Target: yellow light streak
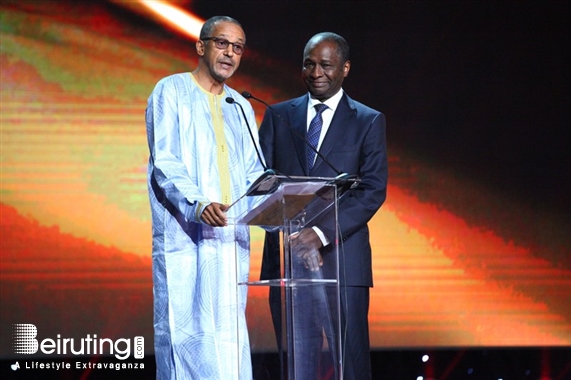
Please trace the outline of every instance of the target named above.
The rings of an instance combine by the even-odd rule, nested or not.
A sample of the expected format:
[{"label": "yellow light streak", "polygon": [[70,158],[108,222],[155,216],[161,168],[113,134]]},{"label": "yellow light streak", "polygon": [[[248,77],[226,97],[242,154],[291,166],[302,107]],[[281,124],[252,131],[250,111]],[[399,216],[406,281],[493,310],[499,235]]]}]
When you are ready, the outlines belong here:
[{"label": "yellow light streak", "polygon": [[196,16],[176,6],[171,4],[167,1],[153,0],[139,0],[140,4],[159,17],[160,20],[179,31],[188,36],[198,39],[199,37],[200,30],[205,20],[203,20]]}]

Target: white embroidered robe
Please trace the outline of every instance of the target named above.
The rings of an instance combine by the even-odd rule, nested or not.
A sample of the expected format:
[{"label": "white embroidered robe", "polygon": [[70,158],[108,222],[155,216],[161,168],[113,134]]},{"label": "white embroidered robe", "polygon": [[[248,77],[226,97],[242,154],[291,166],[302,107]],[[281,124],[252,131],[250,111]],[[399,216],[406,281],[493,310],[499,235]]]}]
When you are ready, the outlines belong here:
[{"label": "white embroidered robe", "polygon": [[[157,364],[157,379],[181,379],[250,380],[252,376],[248,336],[245,318],[246,286],[237,286],[238,282],[247,280],[249,268],[249,229],[243,226],[211,227],[200,222],[201,211],[211,202],[230,204],[244,194],[249,186],[263,171],[239,106],[225,102],[225,97],[232,97],[243,106],[256,142],[258,134],[253,110],[249,102],[227,85],[222,95],[216,96],[201,88],[189,72],[166,77],[159,82],[149,98],[146,113],[147,134],[150,152],[148,171],[148,184],[152,215],[155,352]],[[229,210],[229,216],[242,211],[234,207]]]}]

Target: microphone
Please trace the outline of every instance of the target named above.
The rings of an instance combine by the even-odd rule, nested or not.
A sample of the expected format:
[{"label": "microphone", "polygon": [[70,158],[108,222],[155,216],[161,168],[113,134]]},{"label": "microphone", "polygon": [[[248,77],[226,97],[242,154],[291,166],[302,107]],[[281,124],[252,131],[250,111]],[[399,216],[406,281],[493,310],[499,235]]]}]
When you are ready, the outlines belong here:
[{"label": "microphone", "polygon": [[228,97],[224,100],[228,103],[238,105],[240,109],[247,126],[248,131],[256,152],[261,164],[264,169],[264,173],[260,177],[254,181],[248,190],[246,194],[251,195],[259,195],[266,194],[272,192],[277,188],[278,184],[273,184],[269,186],[262,187],[261,184],[271,180],[266,178],[273,176],[276,174],[274,170],[267,168],[261,155],[253,135],[244,110],[241,104],[231,97]]},{"label": "microphone", "polygon": [[274,115],[280,119],[287,128],[291,131],[300,139],[319,157],[334,171],[337,173],[337,177],[335,177],[335,183],[339,185],[341,183],[345,184],[349,181],[354,181],[351,186],[351,188],[357,185],[358,181],[358,177],[355,175],[350,175],[337,169],[331,162],[307,141],[307,139],[295,129],[270,105],[264,101],[260,99],[255,97],[250,93],[246,91],[242,91],[242,96],[247,99],[253,99],[261,103],[267,107]]},{"label": "microphone", "polygon": [[263,160],[259,151],[258,146],[257,146],[253,135],[244,110],[241,104],[235,101],[235,99],[231,97],[227,97],[225,100],[227,103],[232,104],[238,105],[242,113],[244,119],[246,123],[248,131],[250,135],[251,140],[254,146],[260,162],[266,172],[268,170],[264,163],[264,160]]}]

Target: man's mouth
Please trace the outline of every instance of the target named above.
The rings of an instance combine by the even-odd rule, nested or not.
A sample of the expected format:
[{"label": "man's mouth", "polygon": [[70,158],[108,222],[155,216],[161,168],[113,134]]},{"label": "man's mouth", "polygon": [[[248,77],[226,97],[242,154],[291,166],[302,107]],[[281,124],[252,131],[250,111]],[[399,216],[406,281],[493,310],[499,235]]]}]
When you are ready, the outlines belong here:
[{"label": "man's mouth", "polygon": [[233,67],[234,67],[234,66],[233,62],[224,61],[220,61],[219,64],[225,68],[229,69]]},{"label": "man's mouth", "polygon": [[327,86],[327,82],[311,82],[311,85],[316,88],[319,88]]}]

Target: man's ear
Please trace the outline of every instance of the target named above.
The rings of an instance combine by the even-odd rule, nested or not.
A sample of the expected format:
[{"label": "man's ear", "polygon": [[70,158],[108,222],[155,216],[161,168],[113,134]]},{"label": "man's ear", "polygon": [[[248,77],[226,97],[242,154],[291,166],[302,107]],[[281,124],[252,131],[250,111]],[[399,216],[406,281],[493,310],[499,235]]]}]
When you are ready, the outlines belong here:
[{"label": "man's ear", "polygon": [[204,41],[200,40],[197,40],[196,45],[196,49],[197,53],[199,56],[203,56],[204,54],[205,46]]},{"label": "man's ear", "polygon": [[343,76],[346,78],[350,70],[351,64],[351,63],[348,59],[343,66]]}]

